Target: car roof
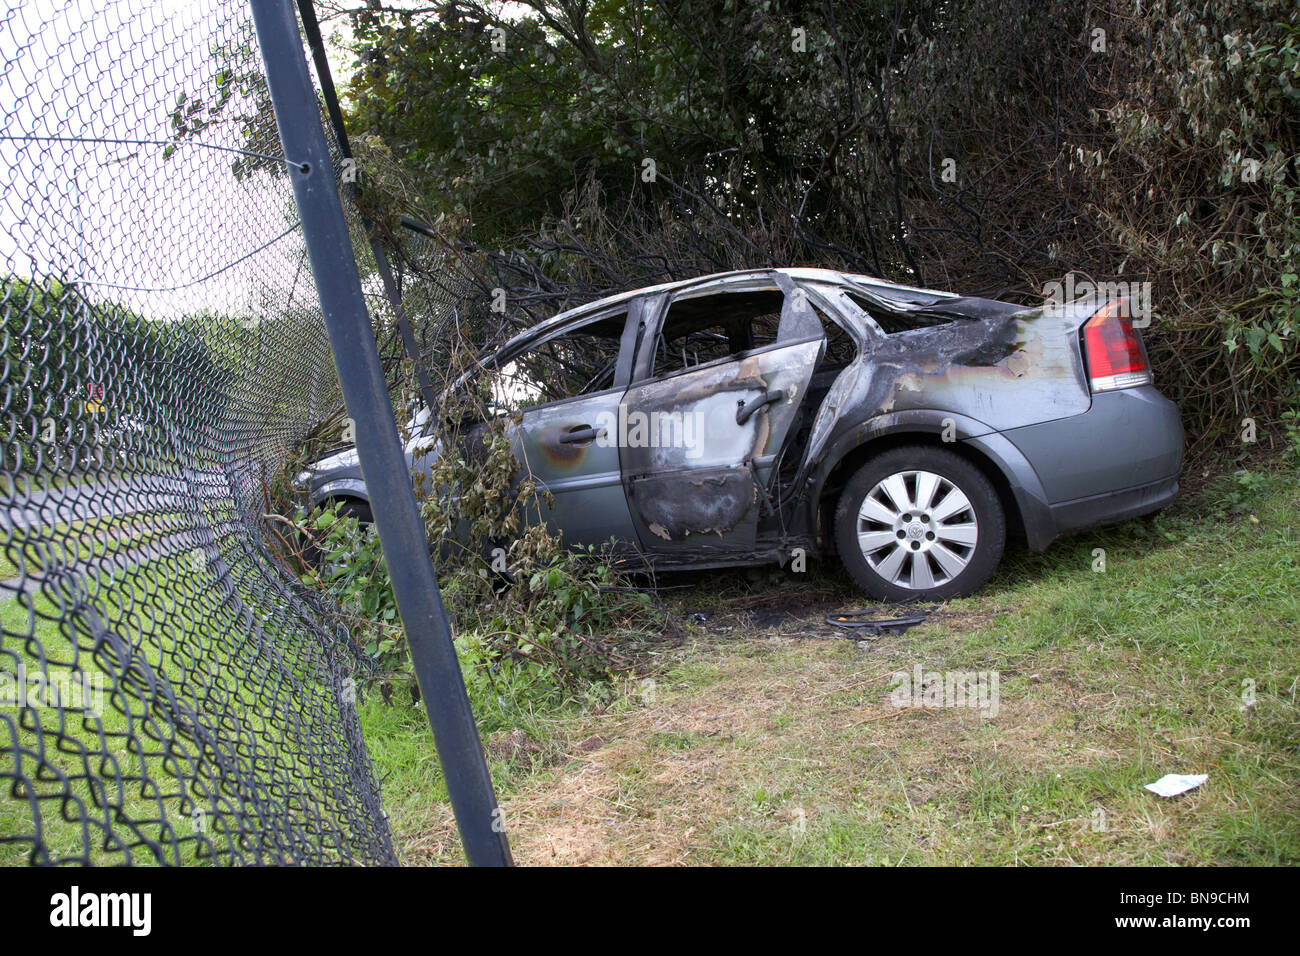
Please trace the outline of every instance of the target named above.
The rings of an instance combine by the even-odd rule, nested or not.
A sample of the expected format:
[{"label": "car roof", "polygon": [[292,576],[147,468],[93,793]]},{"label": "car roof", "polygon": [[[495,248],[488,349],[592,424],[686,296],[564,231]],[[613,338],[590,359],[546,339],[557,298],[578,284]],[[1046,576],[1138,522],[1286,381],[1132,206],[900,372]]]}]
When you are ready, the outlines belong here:
[{"label": "car roof", "polygon": [[783,274],[796,281],[829,283],[859,287],[876,295],[895,300],[903,307],[923,305],[929,301],[960,297],[952,293],[903,285],[868,276],[820,268],[800,267],[737,270],[652,285],[614,294],[563,311],[521,332],[488,354],[502,353],[542,336],[575,319],[620,305],[636,297],[680,291],[731,279],[737,283]]}]

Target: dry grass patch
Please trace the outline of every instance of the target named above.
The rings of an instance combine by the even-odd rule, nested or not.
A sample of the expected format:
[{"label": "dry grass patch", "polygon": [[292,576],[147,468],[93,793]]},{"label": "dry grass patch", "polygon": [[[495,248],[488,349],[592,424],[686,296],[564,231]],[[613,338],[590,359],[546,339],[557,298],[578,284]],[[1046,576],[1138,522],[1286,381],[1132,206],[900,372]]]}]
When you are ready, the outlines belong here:
[{"label": "dry grass patch", "polygon": [[[1273,479],[1250,505],[1260,524],[1231,521],[1237,490],[1155,524],[1162,547],[1139,529],[1101,532],[1062,543],[1047,556],[1015,557],[984,594],[941,607],[928,623],[901,634],[872,638],[826,625],[826,614],[862,606],[824,581],[807,590],[812,599],[799,606],[800,582],[707,575],[680,613],[707,612],[706,622],[689,624],[687,642],[666,654],[650,694],[632,693],[606,713],[572,713],[555,722],[545,743],[554,759],[496,769],[515,858],[526,864],[1196,864],[1300,862],[1299,653],[1292,638],[1300,617],[1293,482]],[[995,671],[1000,676],[997,715],[968,708],[902,709],[889,698],[894,673],[924,671]],[[416,862],[451,862],[458,853],[449,813],[435,812],[398,828]],[[1169,772],[1210,774],[1204,788],[1167,801],[1142,788]],[[1092,549],[1108,550],[1108,572],[1091,573]]]}]

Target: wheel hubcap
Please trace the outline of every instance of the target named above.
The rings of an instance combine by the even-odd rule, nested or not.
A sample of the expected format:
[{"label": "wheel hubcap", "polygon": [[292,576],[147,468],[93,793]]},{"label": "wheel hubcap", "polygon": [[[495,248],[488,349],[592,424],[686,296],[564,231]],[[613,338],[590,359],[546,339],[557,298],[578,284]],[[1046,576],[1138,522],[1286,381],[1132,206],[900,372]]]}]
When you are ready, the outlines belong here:
[{"label": "wheel hubcap", "polygon": [[942,476],[925,471],[906,471],[894,474],[877,483],[862,501],[857,518],[858,541],[864,557],[875,572],[894,585],[915,590],[931,588],[952,580],[966,568],[974,554],[978,538],[977,520],[969,499],[956,485]]}]

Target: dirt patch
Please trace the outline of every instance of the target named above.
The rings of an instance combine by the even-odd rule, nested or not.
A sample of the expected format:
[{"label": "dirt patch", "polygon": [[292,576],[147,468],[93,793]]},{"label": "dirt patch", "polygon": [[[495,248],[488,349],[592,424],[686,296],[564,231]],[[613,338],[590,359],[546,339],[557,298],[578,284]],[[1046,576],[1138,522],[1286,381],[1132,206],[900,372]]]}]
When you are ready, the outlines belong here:
[{"label": "dirt patch", "polygon": [[522,730],[515,729],[509,732],[496,733],[489,736],[486,742],[486,748],[491,755],[511,762],[521,755],[532,755],[541,753],[543,748],[538,744],[530,739]]}]

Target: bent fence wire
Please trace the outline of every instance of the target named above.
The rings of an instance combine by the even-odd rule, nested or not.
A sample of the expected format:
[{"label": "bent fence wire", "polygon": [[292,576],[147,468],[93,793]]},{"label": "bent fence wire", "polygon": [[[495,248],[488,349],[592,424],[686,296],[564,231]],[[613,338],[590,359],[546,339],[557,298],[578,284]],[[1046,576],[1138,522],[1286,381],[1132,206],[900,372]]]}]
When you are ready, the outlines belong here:
[{"label": "bent fence wire", "polygon": [[[0,308],[3,312],[3,472],[0,476],[0,863],[393,863],[397,860],[357,716],[355,688],[368,663],[327,607],[303,589],[269,544],[271,489],[299,441],[341,411],[339,389],[274,122],[251,18],[244,0],[158,0],[148,3],[35,1],[8,10],[0,21],[0,155],[4,173],[0,241]],[[360,263],[381,340],[392,353],[392,319],[370,259]],[[421,292],[417,269],[402,292],[433,322],[446,321],[437,290]],[[355,248],[368,252],[354,212]]]}]

